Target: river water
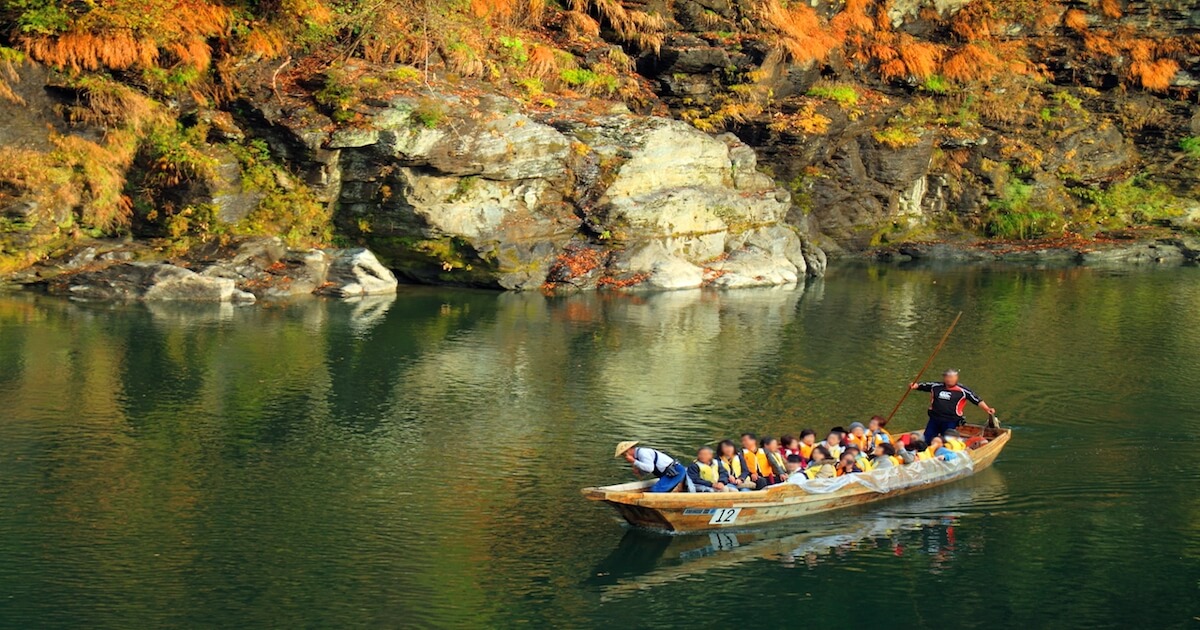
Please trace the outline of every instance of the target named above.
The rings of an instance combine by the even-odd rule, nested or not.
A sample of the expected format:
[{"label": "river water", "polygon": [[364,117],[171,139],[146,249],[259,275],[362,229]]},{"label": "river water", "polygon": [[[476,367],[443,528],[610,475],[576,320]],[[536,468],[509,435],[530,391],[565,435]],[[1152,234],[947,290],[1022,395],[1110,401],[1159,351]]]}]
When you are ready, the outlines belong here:
[{"label": "river water", "polygon": [[[890,627],[1196,627],[1200,608],[1200,269],[958,269],[846,267],[803,289],[558,297],[403,287],[398,298],[352,303],[312,300],[290,306],[87,305],[28,294],[0,294],[0,627],[509,627],[520,623],[570,627],[790,626],[883,625]],[[958,310],[966,312],[937,366],[955,366],[1015,432],[996,466],[960,483],[869,506],[742,532],[671,537],[626,530],[606,507],[582,500],[578,488],[630,477],[611,449],[621,439],[639,438],[677,454],[746,429],[776,434],[845,423],[890,410],[905,383]],[[921,427],[923,403],[914,396],[891,426]]]}]

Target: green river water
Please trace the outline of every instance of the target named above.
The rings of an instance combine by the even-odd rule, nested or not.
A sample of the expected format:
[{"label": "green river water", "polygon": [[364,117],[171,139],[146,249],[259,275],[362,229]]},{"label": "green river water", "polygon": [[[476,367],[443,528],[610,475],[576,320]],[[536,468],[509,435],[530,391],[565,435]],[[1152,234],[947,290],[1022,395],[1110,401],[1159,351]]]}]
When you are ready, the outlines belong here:
[{"label": "green river water", "polygon": [[[559,297],[403,287],[397,298],[353,303],[314,300],[287,306],[117,305],[76,303],[24,293],[0,294],[0,627],[150,628],[155,627],[718,627],[1200,627],[1200,269],[914,269],[846,267],[803,289]],[[955,366],[1015,432],[996,466],[958,483],[870,506],[782,523],[766,529],[668,537],[625,529],[609,508],[581,499],[579,487],[630,478],[611,450],[620,439],[638,438],[682,456],[701,444],[748,429],[776,434],[845,423],[886,411],[959,309],[966,314],[936,365]],[[913,396],[892,427],[923,426],[923,401]]]}]

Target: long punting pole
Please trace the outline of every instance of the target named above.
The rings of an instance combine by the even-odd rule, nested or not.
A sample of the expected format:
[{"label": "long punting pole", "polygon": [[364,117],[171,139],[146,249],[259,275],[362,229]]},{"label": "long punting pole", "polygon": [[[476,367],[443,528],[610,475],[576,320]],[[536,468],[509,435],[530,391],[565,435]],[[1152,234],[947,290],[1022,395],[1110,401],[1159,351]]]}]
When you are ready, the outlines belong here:
[{"label": "long punting pole", "polygon": [[[910,382],[919,382],[921,377],[932,363],[938,353],[942,348],[962,316],[963,312],[960,311],[948,328],[935,348],[925,363],[915,377]],[[912,390],[907,383],[904,392],[899,401],[888,416],[883,424],[885,425],[892,419],[904,402]]]}]

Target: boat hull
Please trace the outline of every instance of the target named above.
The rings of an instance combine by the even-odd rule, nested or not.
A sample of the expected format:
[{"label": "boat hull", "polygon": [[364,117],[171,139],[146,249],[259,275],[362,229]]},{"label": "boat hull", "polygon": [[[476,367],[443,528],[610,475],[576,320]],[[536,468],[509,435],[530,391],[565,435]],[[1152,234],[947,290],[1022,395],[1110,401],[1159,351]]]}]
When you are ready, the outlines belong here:
[{"label": "boat hull", "polygon": [[[960,428],[964,438],[982,435],[989,442],[967,452],[975,463],[960,474],[935,476],[918,484],[887,492],[877,492],[856,483],[830,493],[808,493],[799,485],[784,483],[760,491],[732,493],[654,493],[646,492],[652,481],[586,488],[582,492],[588,499],[605,502],[614,508],[632,526],[675,532],[701,531],[733,527],[747,527],[874,502],[946,484],[971,475],[991,465],[1010,438],[1010,430],[966,425]],[[721,515],[734,515],[723,520]]]}]

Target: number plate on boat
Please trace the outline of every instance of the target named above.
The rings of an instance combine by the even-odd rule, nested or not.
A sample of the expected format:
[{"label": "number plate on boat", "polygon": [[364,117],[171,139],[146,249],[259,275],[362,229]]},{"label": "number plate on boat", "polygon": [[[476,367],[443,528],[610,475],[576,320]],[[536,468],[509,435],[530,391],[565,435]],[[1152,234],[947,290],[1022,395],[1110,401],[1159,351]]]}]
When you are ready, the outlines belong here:
[{"label": "number plate on boat", "polygon": [[712,510],[712,515],[709,524],[725,525],[734,524],[742,508],[720,508]]}]

